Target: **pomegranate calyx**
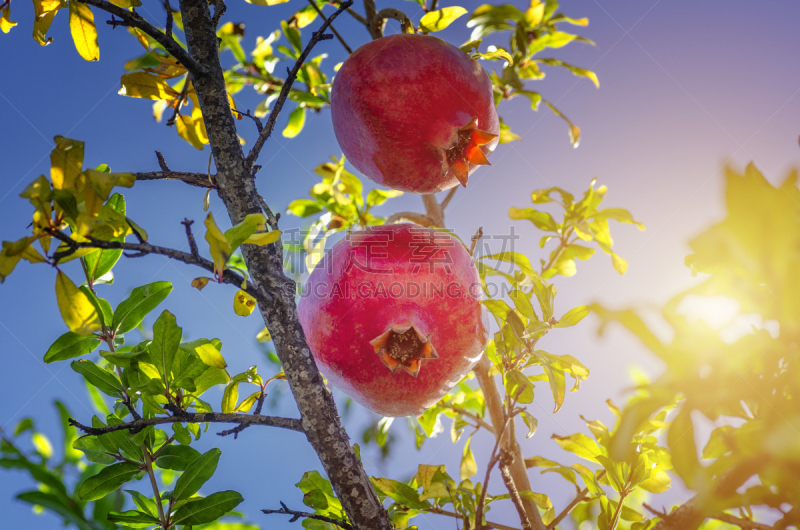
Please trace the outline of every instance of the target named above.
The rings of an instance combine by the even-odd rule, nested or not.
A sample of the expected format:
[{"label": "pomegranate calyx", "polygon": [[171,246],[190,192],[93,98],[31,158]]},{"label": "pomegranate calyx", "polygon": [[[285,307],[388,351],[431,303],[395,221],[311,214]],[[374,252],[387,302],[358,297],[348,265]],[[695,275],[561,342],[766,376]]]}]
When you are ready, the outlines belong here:
[{"label": "pomegranate calyx", "polygon": [[412,325],[406,326],[392,326],[385,332],[370,342],[376,354],[378,354],[382,362],[393,374],[400,370],[404,371],[413,377],[417,377],[421,368],[421,360],[426,359],[437,359],[438,355],[430,341]]},{"label": "pomegranate calyx", "polygon": [[469,174],[469,165],[491,165],[480,147],[490,143],[499,136],[477,128],[478,117],[473,117],[470,122],[456,132],[455,145],[445,151],[445,163],[442,171],[446,171],[445,167],[449,166],[460,183],[466,188]]}]

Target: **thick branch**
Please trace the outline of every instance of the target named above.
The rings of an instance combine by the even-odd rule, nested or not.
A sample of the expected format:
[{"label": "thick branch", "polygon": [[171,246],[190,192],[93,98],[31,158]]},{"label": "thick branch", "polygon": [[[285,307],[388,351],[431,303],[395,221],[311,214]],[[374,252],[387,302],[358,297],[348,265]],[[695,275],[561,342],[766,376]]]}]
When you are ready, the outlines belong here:
[{"label": "thick branch", "polygon": [[432,219],[434,226],[441,228],[445,227],[444,213],[434,194],[423,194],[422,198],[426,213],[427,216]]},{"label": "thick branch", "polygon": [[366,17],[366,25],[372,39],[374,40],[383,37],[383,25],[384,19],[379,18],[377,15],[377,11],[374,0],[363,0]]},{"label": "thick branch", "polygon": [[284,514],[293,516],[289,522],[296,522],[300,517],[322,521],[336,525],[346,530],[352,530],[352,526],[346,522],[341,520],[306,512],[302,512],[289,509],[283,502],[280,502],[282,508],[279,510],[274,510],[262,509],[262,512],[266,514]]},{"label": "thick branch", "polygon": [[[284,368],[288,382],[299,410],[306,437],[316,452],[354,530],[391,530],[392,524],[358,458],[341,423],[335,403],[317,368],[299,321],[295,299],[295,283],[283,274],[283,265],[277,245],[269,245],[262,247],[246,244],[241,247],[251,280],[258,290],[267,293],[271,297],[258,299],[259,310],[272,337],[276,352]],[[223,71],[219,59],[218,43],[206,0],[180,0],[187,43],[190,51],[209,71],[208,76],[193,79],[205,122],[212,125],[207,130],[217,171],[216,180],[219,195],[233,224],[239,223],[248,215],[262,211],[252,167],[259,150],[254,151],[252,160],[247,161],[239,144],[235,121],[231,113]],[[261,145],[267,140],[262,130]],[[346,9],[351,2],[345,2],[341,8]]]},{"label": "thick branch", "polygon": [[121,8],[105,0],[83,0],[83,3],[97,7],[105,11],[122,19],[127,26],[141,30],[163,46],[165,50],[169,53],[177,60],[190,72],[195,76],[203,75],[205,71],[204,67],[199,63],[176,41],[165,34],[146,20],[133,11]]},{"label": "thick branch", "polygon": [[260,425],[277,427],[300,432],[305,432],[299,419],[231,413],[196,413],[184,412],[180,414],[169,416],[162,416],[144,419],[140,419],[125,423],[96,428],[83,425],[72,418],[68,419],[71,424],[89,435],[98,436],[122,430],[128,430],[134,434],[149,426],[174,423],[236,423],[246,425]]},{"label": "thick branch", "polygon": [[[489,373],[491,363],[484,355],[473,370],[482,389],[491,421],[495,427],[504,423],[503,399],[498,390],[493,378]],[[531,490],[530,480],[527,473],[520,447],[512,437],[503,437],[502,442],[503,448],[514,456],[514,461],[509,467],[510,474],[518,490],[525,491]],[[522,498],[521,502],[531,523],[536,530],[545,530],[545,526],[542,521],[537,507],[531,499]]]},{"label": "thick branch", "polygon": [[[441,509],[437,508],[432,508],[434,509],[428,510],[428,513],[447,516],[455,518],[462,519],[463,516],[456,513]],[[501,524],[495,522],[487,521],[487,526],[493,529],[498,530],[519,530],[519,529]]]},{"label": "thick branch", "polygon": [[246,161],[247,167],[252,167],[256,160],[264,144],[271,134],[274,128],[278,116],[287,98],[294,81],[299,71],[312,49],[319,42],[333,37],[324,33],[336,18],[345,10],[353,4],[352,0],[347,0],[340,5],[336,12],[333,13],[330,18],[325,19],[320,29],[313,33],[312,37],[293,67],[289,72],[288,77],[284,83],[277,99],[264,128],[260,133],[253,147],[247,157]]}]

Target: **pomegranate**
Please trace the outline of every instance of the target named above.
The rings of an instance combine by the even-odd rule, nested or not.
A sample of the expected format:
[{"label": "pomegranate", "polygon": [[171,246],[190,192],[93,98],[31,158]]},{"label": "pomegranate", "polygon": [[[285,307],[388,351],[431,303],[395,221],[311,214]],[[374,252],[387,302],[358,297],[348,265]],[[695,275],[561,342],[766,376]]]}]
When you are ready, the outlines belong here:
[{"label": "pomegranate", "polygon": [[386,416],[419,415],[434,404],[467,374],[481,356],[487,341],[489,328],[487,314],[480,302],[479,276],[468,252],[456,238],[444,232],[409,224],[396,224],[369,228],[364,231],[352,232],[329,251],[310,276],[299,304],[300,321],[319,368],[328,380],[371,410]]},{"label": "pomegranate", "polygon": [[480,165],[489,164],[487,157],[496,147],[500,130],[489,77],[479,63],[458,48],[434,36],[397,34],[372,41],[356,50],[344,63],[335,78],[332,89],[331,110],[334,131],[340,147],[351,163],[362,173],[375,182],[399,190],[418,193],[432,193],[451,188],[459,183],[466,186],[469,175]]}]

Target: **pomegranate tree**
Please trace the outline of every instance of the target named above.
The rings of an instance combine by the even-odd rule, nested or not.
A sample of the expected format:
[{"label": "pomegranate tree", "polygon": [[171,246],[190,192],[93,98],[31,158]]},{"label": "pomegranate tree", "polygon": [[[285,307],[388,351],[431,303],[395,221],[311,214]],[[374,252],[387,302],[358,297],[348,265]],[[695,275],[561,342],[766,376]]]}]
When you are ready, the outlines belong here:
[{"label": "pomegranate tree", "polygon": [[311,274],[299,304],[300,320],[319,368],[328,380],[371,410],[386,416],[418,415],[434,404],[462,378],[480,358],[487,341],[488,324],[486,313],[480,302],[480,279],[469,254],[460,241],[447,233],[410,224],[398,224],[375,227],[350,234],[331,249]]},{"label": "pomegranate tree", "polygon": [[477,61],[458,48],[436,37],[420,35],[397,34],[372,41],[356,50],[343,64],[334,81],[331,100],[331,111],[334,131],[342,151],[358,170],[375,182],[395,189],[418,193],[432,193],[451,188],[459,183],[466,186],[468,177],[479,165],[488,164],[487,157],[496,147],[500,130],[489,77]]}]

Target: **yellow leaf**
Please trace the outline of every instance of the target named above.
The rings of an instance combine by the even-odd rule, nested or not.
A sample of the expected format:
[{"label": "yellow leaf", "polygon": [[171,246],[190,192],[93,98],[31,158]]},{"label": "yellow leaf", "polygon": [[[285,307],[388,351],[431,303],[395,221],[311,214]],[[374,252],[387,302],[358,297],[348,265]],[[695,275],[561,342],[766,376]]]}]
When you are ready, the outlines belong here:
[{"label": "yellow leaf", "polygon": [[132,187],[136,180],[135,176],[131,173],[108,173],[92,169],[89,169],[83,172],[86,179],[87,184],[91,186],[100,198],[105,201],[109,198],[111,190],[115,187]]},{"label": "yellow leaf", "polygon": [[265,327],[263,330],[258,333],[256,339],[258,343],[268,342],[272,340],[272,338],[268,328]]},{"label": "yellow leaf", "polygon": [[449,26],[454,21],[461,16],[468,12],[465,8],[458,6],[444,8],[436,11],[432,11],[425,14],[420,21],[419,25],[421,30],[428,32],[433,32],[442,30]]},{"label": "yellow leaf", "polygon": [[207,229],[205,239],[209,243],[211,256],[214,262],[214,273],[216,277],[221,278],[226,264],[232,252],[231,248],[225,236],[218,227],[211,213],[209,213],[204,223]]},{"label": "yellow leaf", "polygon": [[97,33],[92,12],[88,5],[74,0],[70,0],[69,5],[71,34],[77,50],[82,57],[87,61],[95,61],[99,60],[99,49],[97,39]]},{"label": "yellow leaf", "polygon": [[256,5],[266,6],[270,6],[279,4],[287,2],[289,0],[245,0],[249,3]]},{"label": "yellow leaf", "polygon": [[542,20],[544,14],[545,4],[539,0],[532,0],[529,8],[524,15],[524,19],[528,27],[532,27],[538,25]]},{"label": "yellow leaf", "polygon": [[10,29],[17,25],[17,22],[11,21],[10,18],[10,5],[7,5],[0,13],[0,29],[5,33],[9,33]]},{"label": "yellow leaf", "polygon": [[118,93],[125,96],[156,100],[175,99],[179,94],[160,77],[157,75],[142,72],[121,75],[121,87]]},{"label": "yellow leaf", "polygon": [[255,308],[257,304],[256,299],[243,290],[241,290],[236,293],[234,300],[234,312],[240,316],[249,316]]},{"label": "yellow leaf", "polygon": [[113,4],[119,7],[127,9],[128,8],[142,6],[141,2],[138,0],[108,0]]},{"label": "yellow leaf", "polygon": [[32,262],[35,262],[28,258],[26,254],[30,249],[36,252],[30,245],[37,238],[31,237],[25,237],[15,242],[3,241],[0,251],[0,282],[3,282],[5,278],[11,273],[21,258],[25,258]]},{"label": "yellow leaf", "polygon": [[191,286],[199,290],[202,290],[208,283],[211,279],[207,277],[199,277],[194,279],[193,279],[191,283]]},{"label": "yellow leaf", "polygon": [[96,309],[87,296],[81,291],[74,284],[64,273],[59,271],[57,276],[55,289],[59,308],[63,319],[71,331],[83,335],[88,335],[103,328]]},{"label": "yellow leaf", "polygon": [[203,144],[208,144],[209,142],[200,104],[196,94],[193,90],[191,93],[190,91],[189,97],[193,104],[192,112],[191,116],[194,122],[195,129],[200,140]]},{"label": "yellow leaf", "polygon": [[84,154],[84,143],[80,141],[74,140],[60,136],[55,136],[56,147],[51,153],[51,179],[54,189],[58,189],[65,190],[74,188],[77,176],[81,173]]},{"label": "yellow leaf", "polygon": [[195,122],[190,116],[178,115],[178,119],[176,120],[176,124],[178,135],[198,150],[203,150],[204,145],[198,133]]},{"label": "yellow leaf", "polygon": [[35,18],[33,33],[33,37],[40,45],[45,46],[52,42],[52,38],[45,38],[47,32],[57,11],[63,6],[60,0],[34,0]]},{"label": "yellow leaf", "polygon": [[272,243],[279,240],[281,235],[281,231],[276,230],[269,232],[262,232],[254,234],[244,241],[245,244],[253,244],[261,246]]}]

